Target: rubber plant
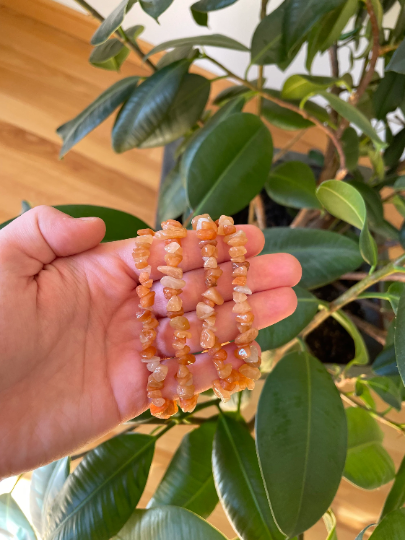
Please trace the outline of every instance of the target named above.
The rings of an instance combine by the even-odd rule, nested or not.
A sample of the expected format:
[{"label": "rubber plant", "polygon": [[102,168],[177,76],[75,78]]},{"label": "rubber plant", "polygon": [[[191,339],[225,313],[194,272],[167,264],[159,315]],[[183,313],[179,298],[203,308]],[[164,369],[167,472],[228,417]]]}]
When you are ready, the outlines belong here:
[{"label": "rubber plant", "polygon": [[[220,500],[239,540],[303,539],[306,531],[324,517],[326,539],[337,539],[334,499],[342,478],[363,489],[375,489],[395,479],[371,539],[402,539],[405,525],[405,464],[396,473],[392,459],[384,448],[380,422],[404,435],[405,425],[392,421],[391,408],[400,410],[405,394],[405,254],[390,260],[388,247],[405,246],[405,228],[398,230],[384,218],[385,205],[392,202],[405,217],[405,166],[401,159],[405,146],[405,0],[285,0],[274,10],[267,0],[249,1],[261,17],[248,45],[221,34],[206,34],[160,43],[146,54],[137,38],[144,28],[125,26],[125,16],[137,0],[123,0],[106,19],[83,0],[76,1],[101,23],[91,40],[94,48],[89,61],[97,68],[118,70],[130,52],[139,56],[151,70],[149,76],[134,75],[116,82],[84,110],[57,130],[63,141],[61,157],[111,114],[116,114],[111,143],[118,154],[136,148],[163,146],[180,139],[174,168],[164,181],[159,198],[158,220],[179,217],[188,225],[195,214],[208,213],[216,220],[221,214],[234,215],[249,206],[250,221],[264,229],[266,253],[285,251],[298,257],[304,273],[297,290],[298,308],[289,318],[261,331],[258,339],[266,357],[261,377],[265,379],[255,417],[246,420],[242,414],[247,395],[235,400],[233,412],[209,396],[190,414],[179,413],[173,420],[159,420],[145,413],[128,424],[126,431],[83,455],[66,458],[36,470],[32,475],[31,526],[10,493],[0,496],[0,528],[20,538],[56,540],[85,539],[221,540],[226,537],[206,521]],[[324,366],[311,352],[306,338],[330,317],[345,329],[354,341],[354,359],[347,365]],[[195,426],[183,439],[146,509],[136,508],[146,485],[156,441],[179,424]],[[107,223],[107,240],[130,238],[141,224],[136,217],[106,208],[71,206],[60,208],[73,215],[100,215]],[[322,170],[316,179],[312,168],[299,159],[280,162],[293,143],[315,124],[329,138],[325,154],[310,153]],[[263,66],[275,65],[284,71],[305,46],[307,71],[287,77],[280,91],[265,85]],[[193,63],[205,58],[232,83],[209,102],[211,83],[216,80],[193,73]],[[245,77],[238,76],[214,58],[217,47],[250,54]],[[207,26],[210,12],[249,0],[199,0],[190,7],[196,24]],[[290,226],[266,228],[262,195],[266,194],[292,217]],[[356,302],[367,302],[381,316],[381,328],[352,316],[346,308]],[[290,144],[273,155],[271,126],[295,132]],[[138,0],[142,9],[156,20],[174,0]],[[316,54],[329,54],[332,76],[312,74],[312,63]],[[346,49],[353,67],[361,64],[360,78],[339,71],[339,50]],[[315,289],[333,282],[340,293],[330,302],[317,298]],[[371,367],[364,332],[384,345]],[[393,28],[385,27],[385,12],[396,9]],[[144,424],[156,426],[149,435],[133,433]],[[370,168],[359,168],[361,157],[369,158]],[[197,414],[208,407],[213,414],[206,419]],[[249,78],[252,66],[258,66],[258,79]],[[70,461],[82,461],[70,473]],[[366,528],[356,536],[362,540]]]}]

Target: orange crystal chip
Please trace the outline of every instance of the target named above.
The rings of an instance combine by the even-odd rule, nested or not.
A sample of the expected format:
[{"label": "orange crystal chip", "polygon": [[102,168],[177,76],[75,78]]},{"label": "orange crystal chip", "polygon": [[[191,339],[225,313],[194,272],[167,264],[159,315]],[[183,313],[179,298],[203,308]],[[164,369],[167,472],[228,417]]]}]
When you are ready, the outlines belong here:
[{"label": "orange crystal chip", "polygon": [[246,364],[244,364],[239,368],[239,372],[243,375],[249,379],[254,380],[254,381],[259,379],[261,375],[261,373],[259,369],[250,365]]},{"label": "orange crystal chip", "polygon": [[167,229],[173,227],[177,228],[181,228],[184,226],[178,221],[173,219],[170,219],[163,221],[161,224],[162,229]]},{"label": "orange crystal chip", "polygon": [[212,287],[208,289],[202,294],[202,296],[218,305],[222,305],[224,303],[224,299],[215,287]]},{"label": "orange crystal chip", "polygon": [[180,264],[183,258],[181,255],[174,254],[170,254],[170,253],[166,255],[165,255],[164,259],[167,264],[171,266],[176,267]]},{"label": "orange crystal chip", "polygon": [[258,331],[256,328],[252,328],[239,335],[235,338],[235,344],[241,344],[250,343],[255,340],[258,335]]},{"label": "orange crystal chip", "polygon": [[140,305],[144,308],[150,307],[153,306],[154,303],[155,293],[154,291],[149,291],[148,294],[147,294],[141,298],[140,299]]},{"label": "orange crystal chip", "polygon": [[146,235],[150,235],[154,236],[155,234],[155,233],[152,229],[148,228],[144,229],[140,229],[137,231],[137,235],[140,236]]},{"label": "orange crystal chip", "polygon": [[197,404],[198,399],[198,395],[197,394],[190,398],[180,398],[179,400],[181,409],[185,412],[193,412]]}]

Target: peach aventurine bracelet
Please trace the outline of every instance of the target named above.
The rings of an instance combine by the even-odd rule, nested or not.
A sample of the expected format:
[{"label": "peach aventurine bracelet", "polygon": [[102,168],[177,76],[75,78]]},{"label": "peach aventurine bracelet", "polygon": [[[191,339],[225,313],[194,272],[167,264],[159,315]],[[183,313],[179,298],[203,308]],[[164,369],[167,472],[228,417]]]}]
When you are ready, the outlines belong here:
[{"label": "peach aventurine bracelet", "polygon": [[[139,230],[133,255],[136,267],[141,271],[139,278],[141,284],[136,289],[142,310],[136,317],[144,324],[140,338],[142,346],[141,359],[152,373],[148,378],[147,395],[151,402],[150,406],[151,414],[160,418],[168,418],[177,412],[177,400],[184,412],[194,411],[198,399],[193,382],[193,376],[187,367],[196,360],[186,343],[191,337],[190,324],[184,313],[182,301],[179,297],[185,285],[182,269],[177,266],[183,261],[181,239],[186,237],[188,231],[176,220],[168,220],[162,223],[162,230],[155,233],[150,229]],[[215,223],[207,213],[193,219],[192,224],[198,238],[204,263],[206,291],[202,295],[204,299],[196,305],[196,313],[203,326],[200,338],[200,346],[211,356],[219,378],[213,382],[213,389],[216,395],[224,401],[228,401],[234,392],[254,388],[254,381],[260,377],[260,358],[256,347],[251,347],[251,343],[257,336],[258,332],[252,325],[254,317],[246,297],[253,292],[246,286],[249,263],[245,259],[247,237],[243,231],[237,231],[232,218],[223,216]],[[154,238],[165,240],[165,265],[157,268],[164,276],[160,281],[163,288],[163,293],[168,302],[166,307],[171,326],[174,330],[173,346],[178,363],[177,380],[177,395],[171,400],[163,398],[162,391],[169,367],[162,365],[154,343],[157,334],[156,329],[159,323],[153,314],[155,292],[150,290],[153,282],[150,276],[151,268],[148,264],[150,248]],[[230,246],[229,252],[232,264],[234,310],[239,334],[235,340],[235,356],[245,362],[237,371],[230,364],[226,364],[227,353],[216,336],[216,318],[215,307],[223,304],[224,300],[216,288],[218,280],[223,272],[218,266],[217,235],[224,235],[224,242]]]}]

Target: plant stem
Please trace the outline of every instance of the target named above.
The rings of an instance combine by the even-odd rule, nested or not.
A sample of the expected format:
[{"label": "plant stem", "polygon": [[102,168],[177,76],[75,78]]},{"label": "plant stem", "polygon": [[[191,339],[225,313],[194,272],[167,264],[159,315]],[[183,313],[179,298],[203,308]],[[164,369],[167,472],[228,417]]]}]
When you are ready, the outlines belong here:
[{"label": "plant stem", "polygon": [[[353,273],[348,273],[341,276],[340,279],[343,280],[347,280],[360,281],[368,277],[368,274],[365,272],[351,272]],[[405,275],[397,274],[394,273],[383,277],[378,281],[388,281],[405,282]]]},{"label": "plant stem", "polygon": [[378,412],[368,408],[355,400],[346,393],[340,390],[340,392],[342,399],[352,406],[354,406],[365,410],[378,421],[393,428],[402,433],[405,433],[405,425],[390,420],[385,417],[383,413]]},{"label": "plant stem", "polygon": [[371,337],[376,341],[382,345],[385,346],[386,343],[387,331],[383,330],[347,311],[343,311],[354,323],[358,328],[367,334]]},{"label": "plant stem", "polygon": [[305,132],[305,130],[301,130],[282,148],[273,156],[273,163],[275,163],[278,161],[287,154],[290,149],[301,139]]},{"label": "plant stem", "polygon": [[297,540],[304,540],[304,533],[300,533],[302,534],[299,534],[297,538],[299,539]]},{"label": "plant stem", "polygon": [[270,95],[263,91],[261,91],[250,82],[238,76],[229,70],[215,59],[204,53],[204,57],[219,67],[228,74],[228,76],[236,80],[255,92],[260,96],[269,101],[273,102],[282,107],[290,110],[298,114],[318,126],[332,141],[335,146],[339,156],[340,162],[340,168],[336,175],[336,179],[343,179],[347,173],[345,157],[342,146],[334,131],[325,125],[315,117],[311,115],[304,109],[276,97]]},{"label": "plant stem", "polygon": [[24,475],[24,473],[21,473],[17,478],[10,492],[10,494],[12,493],[20,480]]},{"label": "plant stem", "polygon": [[[139,58],[149,66],[153,71],[157,71],[156,67],[150,59],[147,59],[144,61],[144,57],[145,53],[141,49],[137,43],[130,40],[124,31],[117,30],[115,33],[115,37],[129,48],[136,53]],[[102,15],[84,0],[75,0],[76,3],[82,7],[91,15],[96,19],[102,23],[105,19]]]}]

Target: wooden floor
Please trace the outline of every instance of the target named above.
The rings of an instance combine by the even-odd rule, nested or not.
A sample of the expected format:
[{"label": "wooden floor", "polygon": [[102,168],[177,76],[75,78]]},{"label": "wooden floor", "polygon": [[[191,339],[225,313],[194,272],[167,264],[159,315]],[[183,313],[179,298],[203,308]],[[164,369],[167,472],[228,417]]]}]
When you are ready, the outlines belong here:
[{"label": "wooden floor", "polygon": [[[125,63],[119,75],[90,67],[87,62],[91,48],[88,42],[96,26],[93,20],[48,0],[0,0],[0,223],[18,214],[22,198],[34,205],[78,203],[96,204],[114,207],[134,214],[153,225],[162,158],[162,149],[134,150],[121,155],[113,154],[110,143],[111,119],[98,128],[62,160],[57,160],[61,142],[55,132],[56,127],[72,118],[108,86],[123,76],[148,73],[136,57]],[[363,527],[377,519],[389,486],[374,492],[362,491],[343,481],[333,507],[339,520],[339,540],[352,540]],[[190,428],[178,427],[159,440],[149,480],[141,504],[145,505],[164,472],[182,436]],[[325,148],[325,138],[319,131],[311,128],[293,148],[306,153],[310,148]],[[388,428],[383,429],[387,433],[386,444],[398,466],[404,450],[403,439]],[[235,535],[219,505],[209,520],[231,539]],[[271,128],[275,146],[284,147],[294,134]],[[323,540],[326,536],[322,522],[305,535],[306,540]],[[253,413],[259,392],[256,390],[247,414],[248,419]],[[213,95],[227,85],[226,80],[214,83]]]}]

